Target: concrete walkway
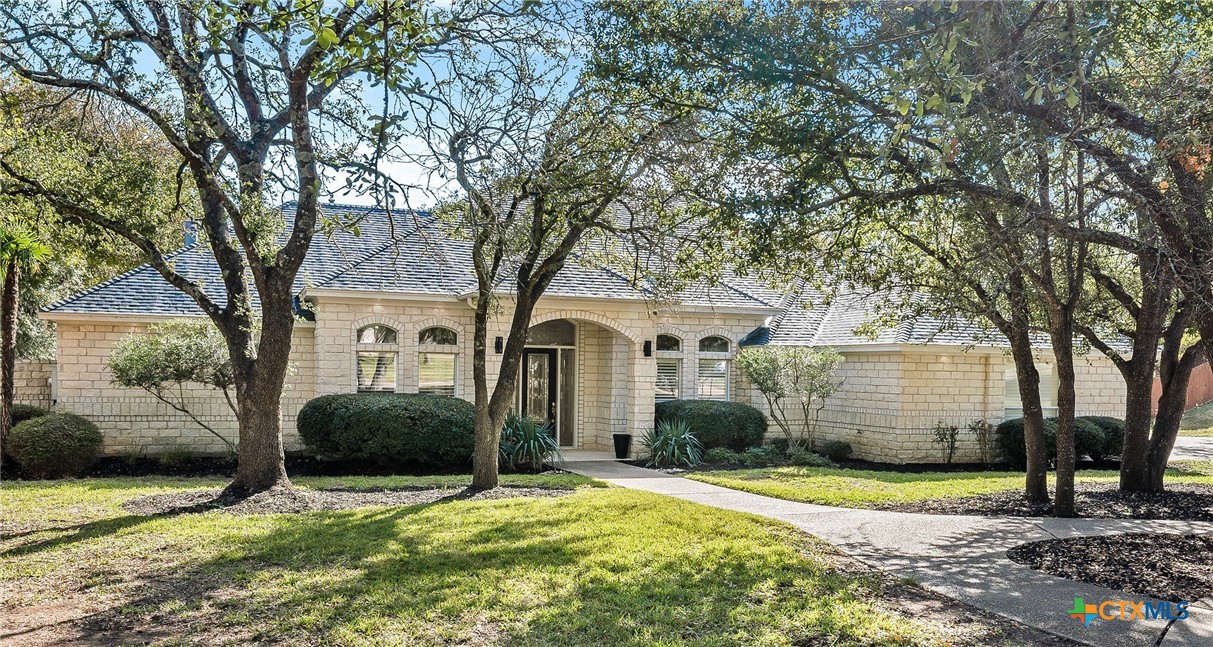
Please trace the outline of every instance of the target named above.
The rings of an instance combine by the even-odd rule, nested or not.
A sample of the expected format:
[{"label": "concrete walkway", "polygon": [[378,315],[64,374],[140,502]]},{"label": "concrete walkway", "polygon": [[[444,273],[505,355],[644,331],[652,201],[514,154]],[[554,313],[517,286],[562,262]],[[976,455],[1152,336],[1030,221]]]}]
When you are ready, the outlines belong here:
[{"label": "concrete walkway", "polygon": [[1194,605],[1189,619],[1171,623],[1161,620],[1095,621],[1088,627],[1068,615],[1077,596],[1089,603],[1108,600],[1155,601],[1144,597],[1046,575],[1006,559],[1005,550],[1022,543],[1055,538],[1133,532],[1213,533],[1213,523],[1098,519],[1008,518],[927,515],[839,508],[787,501],[716,486],[612,461],[589,461],[566,464],[564,469],[623,487],[652,492],[719,508],[753,514],[785,522],[826,541],[858,559],[899,576],[910,577],[924,587],[1039,629],[1097,647],[1156,645],[1177,646],[1213,645],[1213,608],[1206,601]]}]

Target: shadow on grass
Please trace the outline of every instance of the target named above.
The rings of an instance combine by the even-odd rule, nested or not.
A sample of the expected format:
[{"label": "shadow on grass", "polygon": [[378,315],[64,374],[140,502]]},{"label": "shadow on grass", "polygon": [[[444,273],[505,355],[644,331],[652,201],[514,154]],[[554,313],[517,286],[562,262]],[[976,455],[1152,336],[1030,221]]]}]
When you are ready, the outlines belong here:
[{"label": "shadow on grass", "polygon": [[602,491],[559,499],[515,499],[491,501],[451,501],[404,507],[261,517],[255,530],[239,524],[220,551],[204,559],[141,575],[134,585],[139,597],[99,613],[81,627],[82,635],[95,635],[100,627],[118,633],[153,621],[174,637],[209,635],[248,641],[342,643],[498,643],[523,645],[632,644],[692,641],[744,643],[790,638],[796,641],[857,642],[859,636],[883,635],[889,639],[875,644],[907,644],[911,626],[873,628],[869,585],[860,579],[827,572],[819,561],[804,561],[795,548],[804,539],[787,531],[787,538],[754,520],[655,496],[626,492]]}]

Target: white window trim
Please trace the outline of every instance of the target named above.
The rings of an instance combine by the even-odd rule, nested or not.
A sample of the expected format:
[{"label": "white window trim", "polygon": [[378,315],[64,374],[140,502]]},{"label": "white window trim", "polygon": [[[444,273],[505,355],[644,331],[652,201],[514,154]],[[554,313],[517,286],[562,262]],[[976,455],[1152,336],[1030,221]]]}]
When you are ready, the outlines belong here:
[{"label": "white window trim", "polygon": [[696,399],[707,399],[702,397],[700,387],[700,362],[705,361],[725,361],[725,394],[723,399],[717,401],[731,401],[732,389],[731,391],[733,361],[734,357],[732,353],[712,352],[701,352],[696,355],[695,372],[695,381],[696,385],[695,392]]},{"label": "white window trim", "polygon": [[[356,344],[353,352],[354,360],[353,381],[354,393],[399,393],[401,386],[401,354],[399,344]],[[358,358],[361,353],[390,353],[394,355],[394,384],[392,389],[374,390],[360,390],[358,383]]]},{"label": "white window trim", "polygon": [[[663,354],[659,353],[656,359],[661,360],[675,360],[674,365],[676,368],[676,372],[674,388],[674,394],[671,400],[681,399],[683,392],[683,385],[684,363],[681,352],[667,351]],[[655,390],[655,402],[667,401],[657,399]]]},{"label": "white window trim", "polygon": [[462,384],[460,377],[460,370],[462,363],[458,345],[425,344],[417,346],[416,362],[417,370],[417,392],[420,393],[421,386],[420,381],[420,354],[443,354],[454,356],[453,379],[453,392],[452,397],[460,398],[462,394],[461,388]]}]

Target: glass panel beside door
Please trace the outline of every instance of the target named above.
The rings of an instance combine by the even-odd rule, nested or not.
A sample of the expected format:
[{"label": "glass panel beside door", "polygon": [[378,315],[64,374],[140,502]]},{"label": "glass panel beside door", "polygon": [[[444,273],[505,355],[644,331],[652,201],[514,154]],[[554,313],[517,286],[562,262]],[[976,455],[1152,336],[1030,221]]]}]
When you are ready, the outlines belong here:
[{"label": "glass panel beside door", "polygon": [[523,354],[517,408],[520,414],[550,425],[550,430],[562,447],[571,447],[574,443],[573,423],[574,377],[575,355],[573,349],[537,348],[526,348]]}]

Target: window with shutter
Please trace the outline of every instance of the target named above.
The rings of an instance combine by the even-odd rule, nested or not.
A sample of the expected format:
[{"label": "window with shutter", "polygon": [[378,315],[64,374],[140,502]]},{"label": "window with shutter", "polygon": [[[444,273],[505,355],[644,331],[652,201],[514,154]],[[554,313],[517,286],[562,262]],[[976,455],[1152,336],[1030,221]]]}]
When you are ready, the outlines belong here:
[{"label": "window with shutter", "polygon": [[698,398],[706,400],[729,400],[729,360],[723,359],[701,359],[698,363]]},{"label": "window with shutter", "polygon": [[680,388],[680,373],[681,359],[657,359],[656,402],[678,399]]}]

